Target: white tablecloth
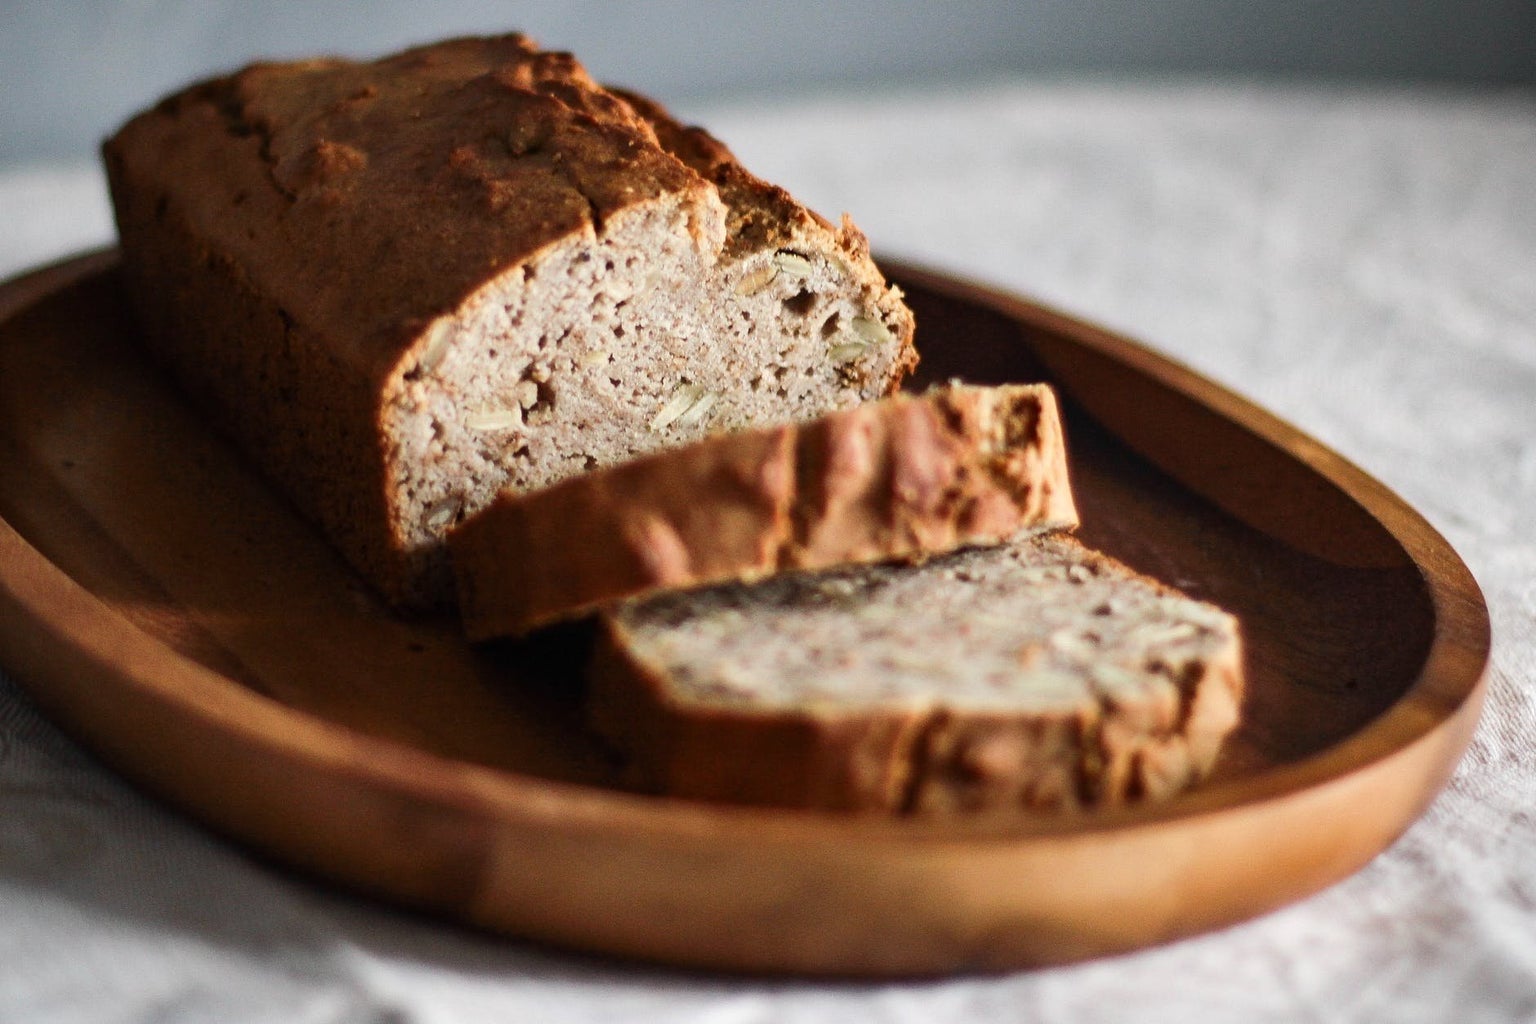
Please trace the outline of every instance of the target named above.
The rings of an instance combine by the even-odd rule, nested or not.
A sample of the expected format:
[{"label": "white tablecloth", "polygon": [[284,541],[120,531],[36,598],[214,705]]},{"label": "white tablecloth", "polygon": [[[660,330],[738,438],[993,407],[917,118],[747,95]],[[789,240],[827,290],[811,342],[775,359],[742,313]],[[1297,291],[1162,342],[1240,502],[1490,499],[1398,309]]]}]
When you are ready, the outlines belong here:
[{"label": "white tablecloth", "polygon": [[[1491,604],[1495,642],[1489,705],[1470,752],[1443,796],[1402,840],[1356,876],[1316,897],[1226,932],[1073,968],[894,985],[742,980],[600,962],[466,932],[347,898],[263,864],[124,784],[43,719],[14,684],[0,675],[0,1022],[131,1021],[307,1022],[654,1021],[741,1024],[757,1021],[1536,1021],[1536,96],[1525,94],[1008,83],[900,98],[850,97],[710,111],[710,122],[752,166],[831,214],[851,210],[879,249],[1020,290],[1135,334],[1271,408],[1372,472],[1427,515],[1469,562]],[[99,175],[84,165],[0,172],[0,273],[111,238]]]}]

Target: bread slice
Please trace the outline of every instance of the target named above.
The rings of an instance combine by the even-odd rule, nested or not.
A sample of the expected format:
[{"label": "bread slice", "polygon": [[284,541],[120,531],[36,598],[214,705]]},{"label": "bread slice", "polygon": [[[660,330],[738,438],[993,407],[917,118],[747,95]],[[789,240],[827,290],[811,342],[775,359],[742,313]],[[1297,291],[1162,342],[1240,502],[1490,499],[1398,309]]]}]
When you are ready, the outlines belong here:
[{"label": "bread slice", "polygon": [[254,66],[182,91],[132,120],[103,146],[129,286],[148,344],[383,594],[401,604],[433,604],[452,593],[442,535],[505,488],[528,489],[721,430],[801,420],[890,393],[915,364],[910,313],[870,260],[865,240],[848,220],[836,227],[747,172],[708,134],[676,124],[659,105],[598,86],[568,54],[541,52],[523,36],[451,40],[367,63],[330,59]]},{"label": "bread slice", "polygon": [[986,548],[971,548],[915,566],[885,564],[830,572],[785,574],[754,585],[732,585],[626,603],[606,615],[592,668],[588,706],[594,727],[629,755],[639,785],[675,796],[810,808],[939,814],[997,808],[1059,809],[1115,805],[1167,797],[1205,775],[1237,719],[1244,684],[1236,620],[1213,606],[1187,598],[1060,534]]},{"label": "bread slice", "polygon": [[1067,475],[1065,446],[1053,392],[1043,385],[975,387],[955,383],[918,396],[901,395],[830,414],[811,423],[723,435],[560,482],[530,494],[508,491],[449,535],[464,628],[472,640],[516,634],[631,596],[735,579],[753,579],[783,570],[819,568],[938,553],[969,543],[996,542],[1026,529],[1062,529],[1078,523]]}]

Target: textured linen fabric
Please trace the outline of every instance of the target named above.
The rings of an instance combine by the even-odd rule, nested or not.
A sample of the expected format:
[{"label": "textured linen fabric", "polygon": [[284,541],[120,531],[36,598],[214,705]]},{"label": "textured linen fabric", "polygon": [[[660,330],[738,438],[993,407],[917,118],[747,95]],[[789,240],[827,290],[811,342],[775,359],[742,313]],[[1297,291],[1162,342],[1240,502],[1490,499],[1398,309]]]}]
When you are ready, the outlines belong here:
[{"label": "textured linen fabric", "polygon": [[[1002,84],[888,98],[847,96],[714,111],[709,122],[753,167],[832,215],[850,209],[881,251],[1014,289],[1131,333],[1259,402],[1364,467],[1424,513],[1471,565],[1492,610],[1494,648],[1485,718],[1446,792],[1399,842],[1359,873],[1322,894],[1223,932],[1087,965],[990,977],[866,984],[740,979],[628,966],[471,933],[339,894],[258,861],[121,781],[47,723],[0,666],[0,1022],[295,1022],[664,1021],[733,1024],[761,1021],[1536,1021],[1536,95],[1518,92],[1361,91],[1221,85]],[[0,172],[0,274],[111,239],[99,175],[87,165]]]}]

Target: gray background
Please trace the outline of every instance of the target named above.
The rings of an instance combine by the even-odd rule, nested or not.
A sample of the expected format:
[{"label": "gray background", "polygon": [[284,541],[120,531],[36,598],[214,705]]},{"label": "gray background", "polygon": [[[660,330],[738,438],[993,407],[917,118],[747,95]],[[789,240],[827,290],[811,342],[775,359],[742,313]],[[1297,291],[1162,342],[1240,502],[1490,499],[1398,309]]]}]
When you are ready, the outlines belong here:
[{"label": "gray background", "polygon": [[684,115],[714,100],[761,95],[794,95],[833,87],[890,90],[1011,75],[1228,76],[1383,81],[1453,81],[1481,87],[1536,83],[1536,0],[1279,0],[1044,0],[884,3],[861,0],[659,0],[645,3],[382,0],[374,3],[214,0],[0,0],[0,163],[89,157],[99,139],[128,114],[189,79],[261,58],[328,52],[370,55],[449,34],[524,29],[546,45],[576,51],[598,77],[653,93]]}]

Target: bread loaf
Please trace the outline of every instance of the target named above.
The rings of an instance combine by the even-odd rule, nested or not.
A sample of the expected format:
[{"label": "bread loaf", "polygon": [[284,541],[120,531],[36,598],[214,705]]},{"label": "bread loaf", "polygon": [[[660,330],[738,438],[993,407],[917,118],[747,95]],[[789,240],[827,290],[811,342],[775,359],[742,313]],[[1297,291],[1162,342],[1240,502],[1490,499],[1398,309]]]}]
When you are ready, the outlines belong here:
[{"label": "bread loaf", "polygon": [[901,395],[839,411],[809,423],[726,434],[573,478],[535,492],[507,491],[449,535],[464,627],[472,640],[519,633],[635,595],[779,572],[929,555],[965,544],[1002,541],[1024,529],[1062,529],[1078,522],[1068,482],[1066,452],[1053,392],[1040,384],[985,388],[951,384],[918,397]]},{"label": "bread loaf", "polygon": [[368,63],[333,59],[256,66],[188,88],[132,120],[103,146],[129,286],[149,346],[360,570],[393,602],[429,606],[452,593],[442,535],[504,488],[529,489],[717,431],[802,420],[891,392],[914,363],[911,315],[871,262],[865,240],[846,218],[836,227],[747,172],[707,133],[678,124],[653,102],[598,86],[568,54],[541,52],[523,36],[451,40]]},{"label": "bread loaf", "polygon": [[810,808],[939,814],[1001,808],[1060,809],[1115,805],[1170,796],[1210,771],[1224,738],[1237,722],[1243,686],[1238,627],[1232,616],[1155,583],[1062,534],[985,548],[971,548],[915,566],[883,564],[831,572],[786,574],[752,585],[736,584],[624,603],[607,615],[593,665],[589,706],[594,726],[629,756],[636,781],[645,788],[675,796]]}]

